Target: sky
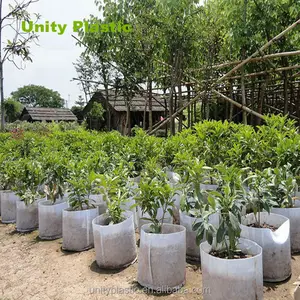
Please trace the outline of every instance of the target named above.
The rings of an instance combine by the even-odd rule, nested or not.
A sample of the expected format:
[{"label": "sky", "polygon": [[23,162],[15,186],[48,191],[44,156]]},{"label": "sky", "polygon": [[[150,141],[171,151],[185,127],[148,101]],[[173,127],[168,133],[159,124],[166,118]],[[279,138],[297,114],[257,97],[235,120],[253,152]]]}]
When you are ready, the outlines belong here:
[{"label": "sky", "polygon": [[[81,21],[86,18],[91,14],[97,15],[98,11],[93,0],[40,0],[32,5],[28,11],[38,13],[42,16],[38,23],[44,25],[46,21],[67,24],[66,32],[62,35],[50,32],[40,33],[38,45],[31,44],[31,48],[33,63],[26,63],[25,70],[19,70],[10,62],[6,61],[4,65],[4,91],[5,97],[9,97],[10,93],[25,85],[33,84],[37,85],[41,85],[59,92],[63,99],[67,100],[66,107],[71,108],[77,100],[79,95],[83,95],[77,82],[71,80],[77,75],[73,65],[76,60],[84,49],[76,45],[76,41],[71,36],[73,33],[73,21]],[[3,42],[12,37],[12,32],[6,27],[3,32],[4,36]],[[3,0],[3,6],[4,16],[8,11],[8,5],[15,1],[7,0]]]}]

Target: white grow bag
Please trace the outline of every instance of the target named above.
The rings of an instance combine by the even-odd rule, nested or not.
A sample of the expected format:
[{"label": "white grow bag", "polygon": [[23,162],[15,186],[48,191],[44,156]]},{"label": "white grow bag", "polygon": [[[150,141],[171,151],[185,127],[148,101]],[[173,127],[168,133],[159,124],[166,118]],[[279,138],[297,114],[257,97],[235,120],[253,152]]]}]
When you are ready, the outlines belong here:
[{"label": "white grow bag", "polygon": [[135,206],[136,202],[134,198],[132,197],[131,196],[128,200],[120,205],[121,209],[125,210],[126,211],[131,211],[133,215],[133,218],[135,230],[138,226],[138,218],[137,207]]},{"label": "white grow bag", "polygon": [[274,208],[272,209],[272,213],[278,214],[287,217],[290,221],[290,229],[291,249],[292,253],[295,253],[300,252],[300,200],[296,200],[295,202],[295,206],[292,208]]},{"label": "white grow bag", "polygon": [[247,224],[251,224],[255,222],[255,218],[253,213],[245,216],[242,221],[241,230],[241,237],[246,238],[255,242],[263,248],[263,273],[264,281],[273,282],[279,282],[288,278],[291,274],[291,258],[290,235],[290,223],[289,219],[283,216],[275,214],[269,214],[266,212],[261,212],[261,224],[265,223],[279,228],[274,232],[267,228],[255,228],[246,226]]},{"label": "white grow bag", "polygon": [[139,284],[147,288],[162,292],[170,292],[178,289],[183,286],[185,282],[186,262],[186,228],[180,225],[164,224],[162,234],[157,234],[149,233],[150,225],[148,224],[142,226],[141,231],[140,245],[138,269],[137,280]]},{"label": "white grow bag", "polygon": [[45,200],[38,203],[39,217],[39,238],[47,240],[52,240],[57,239],[62,237],[62,218],[63,210],[68,207],[68,203],[63,200],[58,201],[53,204],[50,200]]},{"label": "white grow bag", "polygon": [[63,210],[63,240],[62,249],[72,251],[83,251],[91,248],[94,246],[92,224],[92,220],[98,216],[98,208],[93,208],[95,209],[90,209],[75,211],[68,209]]},{"label": "white grow bag", "polygon": [[2,223],[8,224],[9,223],[15,223],[16,221],[16,202],[19,198],[14,192],[8,191],[1,191],[1,215]]},{"label": "white grow bag", "polygon": [[118,224],[106,225],[109,218],[108,214],[103,214],[95,218],[92,223],[93,227],[94,243],[97,263],[100,268],[111,269],[119,269],[127,266],[131,264],[136,260],[137,255],[135,231],[132,212],[125,212],[123,215],[126,219],[122,222]]},{"label": "white grow bag", "polygon": [[34,202],[34,203],[26,205],[25,202],[18,199],[16,202],[17,217],[16,218],[16,230],[19,232],[30,232],[38,228],[39,224],[38,210],[38,206],[39,202],[46,200],[44,199],[39,199]]},{"label": "white grow bag", "polygon": [[223,300],[227,299],[234,300],[263,300],[263,277],[262,254],[262,248],[252,241],[244,239],[239,239],[239,248],[244,252],[253,256],[253,257],[242,259],[223,259],[215,257],[209,254],[211,247],[207,242],[200,244],[202,277],[204,290],[203,297],[204,300]]},{"label": "white grow bag", "polygon": [[[197,245],[196,240],[197,232],[193,231],[193,225],[196,223],[201,221],[201,218],[197,218],[189,216],[185,213],[180,211],[180,225],[184,226],[186,229],[186,254],[188,259],[194,261],[200,261],[200,247]],[[213,213],[209,218],[209,223],[216,227],[217,229],[219,222],[219,214],[217,213]],[[204,237],[202,241],[203,243],[206,239]]]},{"label": "white grow bag", "polygon": [[100,215],[106,213],[108,206],[107,208],[107,204],[103,199],[103,195],[101,194],[91,194],[93,195],[89,195],[90,204],[96,206],[98,210],[98,215]]},{"label": "white grow bag", "polygon": [[180,225],[184,226],[186,229],[186,254],[187,258],[191,260],[200,261],[200,247],[197,245],[196,240],[197,232],[193,231],[193,227],[194,223],[201,220],[194,217],[189,216],[184,213],[180,211]]}]

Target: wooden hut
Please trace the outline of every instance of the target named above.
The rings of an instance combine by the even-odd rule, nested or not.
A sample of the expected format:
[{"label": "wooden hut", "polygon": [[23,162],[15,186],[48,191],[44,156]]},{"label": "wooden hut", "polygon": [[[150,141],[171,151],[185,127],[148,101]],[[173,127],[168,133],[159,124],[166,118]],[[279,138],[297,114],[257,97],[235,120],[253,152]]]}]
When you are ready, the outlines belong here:
[{"label": "wooden hut", "polygon": [[43,122],[41,121],[50,122],[55,121],[60,122],[58,121],[73,122],[77,122],[77,118],[72,112],[70,109],[60,108],[50,108],[30,107],[25,107],[22,112],[20,118],[21,121],[36,122]]},{"label": "wooden hut", "polygon": [[[126,98],[122,91],[118,90],[110,89],[108,92],[108,108],[106,106],[106,96],[105,90],[100,90],[95,93],[89,102],[86,106],[83,111],[83,115],[86,115],[92,108],[94,102],[100,103],[106,111],[104,115],[104,122],[95,122],[92,129],[101,129],[100,126],[105,126],[107,123],[108,114],[107,111],[109,108],[110,114],[110,130],[117,130],[122,133],[126,132],[126,123],[127,109],[129,105],[130,111],[131,129],[136,125],[148,129],[149,125],[148,123],[149,119],[149,105],[147,105],[147,95],[135,94],[130,102],[131,103],[127,103]],[[158,121],[165,116],[166,106],[165,100],[161,97],[155,95],[155,99],[152,100],[152,121],[154,125]],[[95,125],[98,124],[98,127]]]}]

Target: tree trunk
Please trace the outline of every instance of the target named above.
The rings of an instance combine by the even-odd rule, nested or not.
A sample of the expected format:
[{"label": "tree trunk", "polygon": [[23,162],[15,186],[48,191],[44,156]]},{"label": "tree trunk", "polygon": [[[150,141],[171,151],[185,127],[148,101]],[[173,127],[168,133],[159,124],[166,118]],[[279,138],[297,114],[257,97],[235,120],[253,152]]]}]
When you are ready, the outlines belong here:
[{"label": "tree trunk", "polygon": [[288,90],[288,75],[287,71],[283,71],[284,89],[284,115],[287,115],[289,111],[289,107]]},{"label": "tree trunk", "polygon": [[[244,74],[245,76],[244,66],[241,71],[242,71],[241,85],[242,99],[242,104],[243,106],[247,106],[246,100],[245,85],[245,79]],[[247,125],[247,115],[246,111],[243,111],[243,124]],[[244,60],[244,57],[243,58]]]},{"label": "tree trunk", "polygon": [[171,135],[175,135],[175,130],[173,114],[174,113],[173,110],[173,87],[171,87],[169,97],[169,102],[168,100],[169,105],[169,109],[170,125],[170,133]]},{"label": "tree trunk", "polygon": [[[255,107],[255,80],[253,77],[251,84],[251,108],[254,109],[255,109],[254,105]],[[254,123],[254,117],[251,113],[250,122],[250,123],[253,127]]]},{"label": "tree trunk", "polygon": [[[232,121],[233,117],[233,111],[234,107],[232,103],[230,103],[230,108],[229,117],[229,121]],[[231,79],[230,81],[230,98],[234,100],[233,85],[233,83]]]},{"label": "tree trunk", "polygon": [[110,131],[111,129],[111,113],[109,105],[109,100],[108,85],[106,84],[104,84],[105,90],[105,106],[107,107],[105,107],[107,119],[106,122],[107,130]]},{"label": "tree trunk", "polygon": [[[263,114],[263,107],[265,96],[265,94],[269,80],[269,79],[268,75],[265,79],[266,80],[262,83],[259,95],[258,108],[257,112],[260,114]],[[258,117],[257,120],[256,124],[259,125],[261,125],[261,118]]]},{"label": "tree trunk", "polygon": [[[181,81],[178,86],[178,107],[179,109],[182,108],[183,104],[182,96],[182,92]],[[183,121],[183,112],[179,114],[179,116],[178,131],[180,132],[182,131]]]},{"label": "tree trunk", "polygon": [[131,134],[131,114],[130,107],[130,103],[129,100],[126,106],[126,123],[125,127],[126,135],[130,136]]},{"label": "tree trunk", "polygon": [[152,105],[152,80],[150,76],[149,75],[148,84],[149,101],[149,130],[152,131],[153,126],[153,122]]},{"label": "tree trunk", "polygon": [[[190,106],[188,106],[188,127],[189,129],[192,125],[191,126],[192,122],[191,117],[192,109],[191,111],[192,107]],[[187,101],[190,102],[190,85],[187,85]]]}]

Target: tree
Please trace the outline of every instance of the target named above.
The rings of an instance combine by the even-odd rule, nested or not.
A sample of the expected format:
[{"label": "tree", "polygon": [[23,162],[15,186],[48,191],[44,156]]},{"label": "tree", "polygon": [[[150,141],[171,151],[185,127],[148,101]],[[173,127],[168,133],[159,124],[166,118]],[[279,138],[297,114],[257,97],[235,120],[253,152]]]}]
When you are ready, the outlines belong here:
[{"label": "tree", "polygon": [[[33,3],[40,1],[38,0],[26,0],[14,1],[14,5],[9,5],[9,13],[3,16],[2,12],[3,4],[3,0],[0,0],[0,89],[1,111],[1,129],[4,130],[4,114],[5,110],[4,105],[4,81],[3,66],[6,61],[12,62],[18,69],[23,68],[19,66],[15,60],[15,57],[19,57],[23,61],[28,61],[32,62],[29,44],[37,41],[38,37],[34,32],[27,33],[21,32],[21,21],[31,21],[31,16],[27,10],[29,6]],[[12,30],[14,36],[12,40],[8,40],[5,44],[7,44],[2,49],[3,29],[7,27]],[[40,18],[40,15],[34,14],[37,20]]]},{"label": "tree", "polygon": [[23,107],[21,103],[10,98],[9,98],[4,101],[4,107],[5,111],[6,121],[11,123],[14,122],[19,119],[20,116],[22,111]]},{"label": "tree", "polygon": [[85,103],[85,102],[82,96],[81,95],[77,98],[79,99],[74,103],[80,107],[84,107]]},{"label": "tree", "polygon": [[47,88],[42,86],[30,85],[18,89],[17,91],[11,93],[12,99],[19,102],[25,106],[34,107],[45,107],[60,108],[64,106],[64,101],[58,92]]}]

